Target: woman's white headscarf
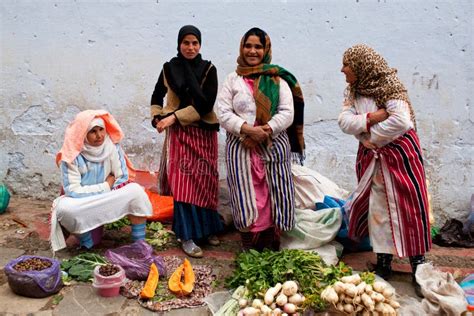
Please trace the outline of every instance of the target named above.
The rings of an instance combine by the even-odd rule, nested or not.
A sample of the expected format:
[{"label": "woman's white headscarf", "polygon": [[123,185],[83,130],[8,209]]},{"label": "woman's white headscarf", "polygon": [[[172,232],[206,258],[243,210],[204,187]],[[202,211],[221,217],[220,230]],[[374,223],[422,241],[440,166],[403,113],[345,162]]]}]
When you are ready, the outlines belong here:
[{"label": "woman's white headscarf", "polygon": [[[114,145],[110,139],[108,133],[106,133],[104,141],[102,145],[98,146],[93,146],[88,143],[87,138],[87,134],[86,136],[81,154],[89,161],[94,162],[102,162],[111,155],[114,149]],[[105,128],[105,124],[102,118],[94,118],[89,125],[87,132],[88,132],[97,126]]]}]

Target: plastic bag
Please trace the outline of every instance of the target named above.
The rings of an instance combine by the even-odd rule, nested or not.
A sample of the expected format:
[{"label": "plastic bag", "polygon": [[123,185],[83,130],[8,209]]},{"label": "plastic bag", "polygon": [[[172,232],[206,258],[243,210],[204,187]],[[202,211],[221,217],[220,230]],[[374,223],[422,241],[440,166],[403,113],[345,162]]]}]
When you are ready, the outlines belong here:
[{"label": "plastic bag", "polygon": [[142,186],[147,190],[153,191],[154,192],[158,192],[157,182],[158,180],[158,172],[142,170],[135,170],[136,173],[134,181]]},{"label": "plastic bag", "polygon": [[0,214],[4,213],[6,210],[8,206],[10,199],[10,195],[6,186],[7,185],[1,184],[0,185]]},{"label": "plastic bag", "polygon": [[148,189],[145,189],[145,193],[146,193],[152,205],[153,215],[146,218],[153,221],[171,221],[173,218],[174,204],[173,197],[169,196],[162,196]]},{"label": "plastic bag", "polygon": [[166,270],[163,258],[160,256],[153,255],[153,248],[143,240],[139,240],[129,245],[106,251],[104,256],[112,263],[121,266],[125,271],[127,278],[131,280],[146,280],[148,276],[151,263],[154,262],[158,269],[160,276],[166,275]]},{"label": "plastic bag", "polygon": [[[13,292],[19,295],[36,298],[46,297],[56,293],[61,289],[63,285],[61,278],[60,262],[54,259],[45,257],[24,255],[12,260],[5,266],[4,271],[8,278],[9,285]],[[32,258],[36,258],[51,262],[51,266],[42,270],[18,271],[13,267],[19,263]]]},{"label": "plastic bag", "polygon": [[337,232],[336,240],[341,243],[346,251],[351,252],[366,251],[370,251],[373,249],[371,248],[369,235],[357,241],[351,240],[348,236],[348,215],[344,206],[346,201],[340,199],[325,195],[323,202],[316,202],[316,210],[320,211],[329,208],[339,208],[341,212],[343,218],[338,234]]},{"label": "plastic bag", "polygon": [[441,246],[452,247],[457,247],[474,248],[474,236],[471,236],[471,234],[465,234],[463,231],[463,223],[456,219],[448,219],[433,240],[433,244],[434,243]]}]

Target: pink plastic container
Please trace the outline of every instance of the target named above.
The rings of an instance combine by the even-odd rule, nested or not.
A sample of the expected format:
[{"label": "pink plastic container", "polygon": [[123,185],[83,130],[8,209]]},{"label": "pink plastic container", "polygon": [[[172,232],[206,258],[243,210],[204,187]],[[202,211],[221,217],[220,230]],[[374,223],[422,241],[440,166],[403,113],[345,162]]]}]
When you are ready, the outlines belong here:
[{"label": "pink plastic container", "polygon": [[113,275],[109,276],[102,276],[99,271],[100,266],[96,266],[94,270],[94,276],[93,287],[96,288],[99,295],[105,297],[111,297],[119,295],[119,291],[124,282],[125,278],[125,271],[120,266],[116,265],[120,271]]},{"label": "pink plastic container", "polygon": [[105,297],[113,297],[118,296],[120,291],[120,287],[122,286],[123,282],[118,283],[106,285],[98,285],[94,283],[93,282],[93,287],[97,289],[97,292],[100,296]]}]

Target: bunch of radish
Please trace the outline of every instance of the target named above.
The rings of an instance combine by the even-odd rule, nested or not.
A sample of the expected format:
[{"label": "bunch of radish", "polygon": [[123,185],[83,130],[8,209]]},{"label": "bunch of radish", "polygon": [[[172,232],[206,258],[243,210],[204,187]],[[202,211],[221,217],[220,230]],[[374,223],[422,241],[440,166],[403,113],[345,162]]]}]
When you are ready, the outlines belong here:
[{"label": "bunch of radish", "polygon": [[372,285],[368,284],[362,280],[359,274],[342,277],[340,280],[325,288],[321,294],[322,299],[334,305],[336,309],[348,315],[372,315],[395,316],[400,305],[396,300],[394,295],[394,291],[387,283],[380,281],[375,281]]},{"label": "bunch of radish", "polygon": [[266,292],[263,300],[257,298],[250,302],[245,299],[239,300],[239,305],[241,309],[238,315],[241,316],[280,316],[295,315],[298,309],[305,300],[304,296],[298,292],[298,286],[296,282],[292,281],[287,281],[282,284],[278,283],[273,287],[269,288]]}]

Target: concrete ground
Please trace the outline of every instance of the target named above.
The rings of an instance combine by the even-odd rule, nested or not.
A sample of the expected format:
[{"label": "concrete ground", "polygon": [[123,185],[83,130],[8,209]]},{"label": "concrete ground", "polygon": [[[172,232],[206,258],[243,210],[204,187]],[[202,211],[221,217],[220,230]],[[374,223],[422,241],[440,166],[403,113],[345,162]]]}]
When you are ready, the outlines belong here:
[{"label": "concrete ground", "polygon": [[[90,284],[78,284],[63,288],[59,294],[43,299],[37,299],[27,298],[16,295],[10,290],[3,268],[11,260],[23,254],[33,254],[51,257],[48,240],[49,231],[48,218],[51,201],[32,200],[13,196],[6,213],[0,215],[0,315],[36,315],[40,316],[57,315],[142,315],[156,314],[140,306],[137,301],[120,296],[112,298],[103,298],[98,296]],[[222,243],[219,247],[203,246],[205,258],[201,259],[191,259],[192,264],[210,264],[213,268],[213,273],[216,277],[213,289],[213,293],[224,290],[223,280],[233,272],[233,260],[240,251],[239,234],[234,230],[230,229],[221,236]],[[474,272],[474,253],[473,249],[453,248],[444,248],[435,245],[433,249],[427,257],[442,271],[449,271],[458,279]],[[411,282],[410,267],[406,260],[395,260],[393,267],[396,273],[390,282],[398,292],[416,298]],[[368,261],[375,262],[375,255],[370,252],[346,254],[342,260],[357,270],[364,270]],[[191,309],[177,309],[163,314],[168,316],[189,315],[203,316],[211,314],[207,306]],[[185,254],[181,250],[176,242],[172,241],[157,253],[163,256],[175,255],[184,258]],[[117,238],[114,232],[107,232],[98,252],[117,246]],[[70,258],[78,253],[73,246],[56,254],[57,259]]]}]

